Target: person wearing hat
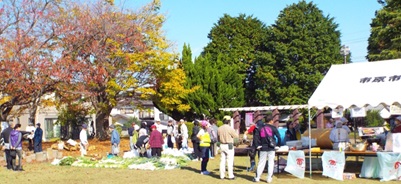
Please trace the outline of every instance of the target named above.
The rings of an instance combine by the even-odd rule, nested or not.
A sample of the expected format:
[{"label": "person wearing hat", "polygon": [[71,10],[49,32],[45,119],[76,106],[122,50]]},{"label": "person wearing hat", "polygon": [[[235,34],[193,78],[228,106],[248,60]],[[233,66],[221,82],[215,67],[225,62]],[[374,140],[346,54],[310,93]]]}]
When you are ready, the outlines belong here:
[{"label": "person wearing hat", "polygon": [[395,118],[395,125],[391,132],[394,133],[401,133],[401,116],[399,116]]},{"label": "person wearing hat", "polygon": [[204,175],[209,175],[210,173],[211,172],[207,171],[207,165],[209,160],[210,146],[211,141],[211,137],[207,130],[208,128],[208,122],[204,120],[202,121],[201,122],[201,127],[196,135],[196,136],[199,140],[200,156],[202,158],[201,165],[201,174]]},{"label": "person wearing hat", "polygon": [[157,130],[157,126],[156,125],[152,125],[151,127],[151,131],[149,139],[149,144],[151,149],[151,153],[152,157],[161,157],[162,145],[164,144],[164,140],[162,134]]},{"label": "person wearing hat", "polygon": [[337,121],[336,123],[336,127],[331,130],[329,137],[333,144],[333,150],[337,150],[339,149],[338,144],[342,142],[349,142],[349,135],[346,129],[343,128],[343,122],[341,121]]},{"label": "person wearing hat", "polygon": [[80,136],[79,134],[80,140],[80,148],[81,156],[83,156],[87,155],[87,150],[89,145],[87,137],[88,137],[87,134],[87,126],[86,124],[82,124],[82,130],[80,132]]},{"label": "person wearing hat", "polygon": [[42,144],[43,130],[41,128],[41,124],[39,123],[36,124],[36,128],[35,130],[33,139],[34,141],[34,153],[42,152]]},{"label": "person wearing hat", "polygon": [[120,139],[120,135],[118,133],[116,129],[115,131],[115,127],[113,124],[109,126],[109,130],[111,131],[111,141],[112,149],[112,153],[114,156],[118,156],[119,150]]},{"label": "person wearing hat", "polygon": [[218,138],[220,142],[221,157],[220,158],[220,165],[219,169],[220,173],[220,178],[223,179],[225,178],[226,165],[226,161],[227,163],[228,179],[234,179],[235,177],[233,172],[234,160],[234,155],[235,153],[233,145],[234,145],[234,138],[238,138],[238,134],[237,133],[233,128],[228,125],[230,121],[229,119],[224,119],[223,121],[223,125],[219,127],[217,132]]},{"label": "person wearing hat", "polygon": [[28,150],[31,151],[34,149],[33,143],[33,139],[35,130],[35,128],[33,124],[33,123],[30,122],[26,128],[26,132],[27,132],[31,133],[27,136],[28,142]]}]

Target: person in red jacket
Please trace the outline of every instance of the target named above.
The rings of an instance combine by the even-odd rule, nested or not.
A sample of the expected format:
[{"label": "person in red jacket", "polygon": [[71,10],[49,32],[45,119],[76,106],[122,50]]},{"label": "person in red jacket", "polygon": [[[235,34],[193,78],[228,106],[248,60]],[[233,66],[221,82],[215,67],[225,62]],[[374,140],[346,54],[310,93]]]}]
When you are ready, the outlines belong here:
[{"label": "person in red jacket", "polygon": [[161,156],[162,146],[164,144],[164,140],[162,135],[157,129],[156,125],[152,125],[151,128],[152,131],[151,132],[149,140],[149,144],[151,148],[151,153],[152,157],[156,157],[155,156],[159,157]]}]

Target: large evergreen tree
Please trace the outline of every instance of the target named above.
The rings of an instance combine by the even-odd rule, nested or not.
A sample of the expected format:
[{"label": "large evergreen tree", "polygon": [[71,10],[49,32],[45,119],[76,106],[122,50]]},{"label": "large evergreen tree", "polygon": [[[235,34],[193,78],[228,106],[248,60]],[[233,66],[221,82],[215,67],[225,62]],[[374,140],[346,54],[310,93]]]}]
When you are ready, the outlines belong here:
[{"label": "large evergreen tree", "polygon": [[401,58],[401,1],[397,0],[386,0],[382,9],[376,12],[376,18],[372,19],[371,28],[371,34],[368,40],[368,52],[367,59],[370,61],[376,61],[381,60]]},{"label": "large evergreen tree", "polygon": [[[226,14],[225,14],[213,27],[207,37],[211,40],[204,49],[202,55],[210,54],[210,56],[213,61],[217,61],[218,55],[224,55],[224,59],[219,61],[224,62],[224,67],[233,68],[228,70],[237,71],[243,84],[243,88],[247,88],[245,95],[246,100],[248,105],[253,105],[255,97],[255,90],[254,88],[252,64],[256,58],[256,54],[260,49],[262,39],[266,34],[267,28],[261,21],[251,16],[246,16],[245,14],[241,14],[237,17],[232,17]],[[238,100],[243,98],[242,96]]]},{"label": "large evergreen tree", "polygon": [[183,113],[184,117],[190,120],[197,119],[195,118],[201,119],[207,117],[216,117],[220,118],[223,116],[223,112],[218,109],[224,107],[243,106],[244,104],[242,82],[240,77],[234,67],[227,67],[226,62],[227,57],[220,54],[213,60],[211,54],[207,54],[197,57],[193,63],[192,60],[192,54],[189,46],[184,45],[181,62],[187,77],[187,81],[184,87],[189,88],[196,89],[196,91],[188,95],[185,102],[190,105],[191,109],[190,111]]},{"label": "large evergreen tree", "polygon": [[261,54],[255,63],[257,91],[257,97],[259,101],[267,105],[301,104],[305,104],[322,79],[332,64],[337,64],[342,63],[342,57],[339,53],[340,49],[340,33],[337,29],[338,25],[334,23],[333,18],[326,16],[311,2],[300,1],[299,3],[291,5],[282,10],[275,24],[269,27],[269,32],[263,43],[265,52]]}]

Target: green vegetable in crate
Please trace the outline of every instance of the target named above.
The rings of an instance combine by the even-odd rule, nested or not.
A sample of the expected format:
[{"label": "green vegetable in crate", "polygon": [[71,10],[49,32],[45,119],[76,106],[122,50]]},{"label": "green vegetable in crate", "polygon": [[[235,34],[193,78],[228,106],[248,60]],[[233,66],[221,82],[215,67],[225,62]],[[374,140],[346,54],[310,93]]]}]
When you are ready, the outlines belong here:
[{"label": "green vegetable in crate", "polygon": [[62,166],[71,166],[76,160],[75,158],[68,156],[70,157],[66,157],[61,160],[59,165]]}]

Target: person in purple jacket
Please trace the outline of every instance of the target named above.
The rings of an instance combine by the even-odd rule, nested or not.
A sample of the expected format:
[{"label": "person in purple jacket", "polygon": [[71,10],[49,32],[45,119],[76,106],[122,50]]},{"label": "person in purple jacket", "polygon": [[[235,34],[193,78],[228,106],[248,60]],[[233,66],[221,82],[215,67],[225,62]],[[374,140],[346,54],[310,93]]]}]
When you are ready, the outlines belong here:
[{"label": "person in purple jacket", "polygon": [[18,155],[18,165],[16,165],[16,157],[12,157],[12,167],[14,171],[23,171],[21,163],[22,155],[22,133],[20,132],[21,124],[17,124],[14,126],[14,130],[11,131],[9,139],[10,145],[10,150],[15,151],[16,151],[16,155]]},{"label": "person in purple jacket", "polygon": [[162,135],[157,129],[156,125],[152,125],[151,128],[152,131],[151,132],[149,140],[149,144],[151,148],[151,153],[152,157],[159,157],[161,156],[162,146],[164,144],[164,140]]}]

